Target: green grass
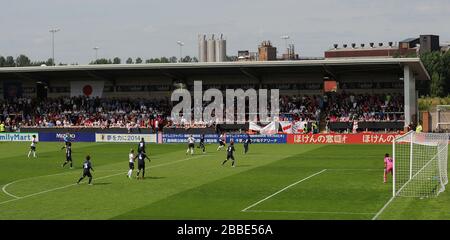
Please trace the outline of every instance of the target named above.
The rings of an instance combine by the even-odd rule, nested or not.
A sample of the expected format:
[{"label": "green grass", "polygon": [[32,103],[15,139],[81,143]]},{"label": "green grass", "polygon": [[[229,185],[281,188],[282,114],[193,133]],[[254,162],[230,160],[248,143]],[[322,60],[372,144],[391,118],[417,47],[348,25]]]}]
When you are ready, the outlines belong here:
[{"label": "green grass", "polygon": [[[147,176],[146,180],[127,179],[128,161],[128,150],[136,144],[73,143],[74,170],[60,168],[64,158],[64,151],[60,150],[62,143],[38,143],[38,159],[27,158],[29,143],[0,143],[0,186],[6,191],[0,190],[0,219],[372,219],[391,197],[392,184],[383,184],[383,155],[392,149],[387,145],[250,145],[250,154],[244,155],[242,145],[237,145],[237,167],[221,166],[226,152],[216,152],[216,145],[207,145],[208,154],[202,155],[199,150],[194,156],[185,155],[186,145],[148,145],[151,161],[147,166]],[[423,199],[409,198],[396,198],[381,215],[379,219],[450,219],[450,192],[446,191],[436,198]],[[94,186],[74,184],[81,174],[81,164],[86,153],[92,155]]]}]

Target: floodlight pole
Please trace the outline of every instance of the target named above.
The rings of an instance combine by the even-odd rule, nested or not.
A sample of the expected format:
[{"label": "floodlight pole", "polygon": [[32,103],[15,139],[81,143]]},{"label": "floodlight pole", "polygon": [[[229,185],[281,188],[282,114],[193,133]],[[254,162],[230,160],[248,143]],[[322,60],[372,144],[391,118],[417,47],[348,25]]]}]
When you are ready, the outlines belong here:
[{"label": "floodlight pole", "polygon": [[182,48],[184,45],[184,43],[180,41],[177,41],[177,43],[180,47],[180,55],[179,62],[182,62]]},{"label": "floodlight pole", "polygon": [[52,60],[54,67],[56,64],[54,54],[54,49],[55,51],[54,44],[54,36],[56,32],[60,31],[60,29],[50,29],[49,31],[52,35]]},{"label": "floodlight pole", "polygon": [[288,45],[287,40],[291,37],[287,35],[283,35],[285,36],[281,36],[280,38],[285,40],[285,45],[286,55],[289,59],[288,53],[289,53],[288,49]]},{"label": "floodlight pole", "polygon": [[95,47],[93,48],[95,51],[95,57],[94,62],[97,61],[98,57],[98,53],[99,47]]},{"label": "floodlight pole", "polygon": [[288,48],[287,45],[287,41],[290,37],[287,35],[283,36],[281,36],[281,39],[284,39],[284,44],[286,48],[286,52]]}]

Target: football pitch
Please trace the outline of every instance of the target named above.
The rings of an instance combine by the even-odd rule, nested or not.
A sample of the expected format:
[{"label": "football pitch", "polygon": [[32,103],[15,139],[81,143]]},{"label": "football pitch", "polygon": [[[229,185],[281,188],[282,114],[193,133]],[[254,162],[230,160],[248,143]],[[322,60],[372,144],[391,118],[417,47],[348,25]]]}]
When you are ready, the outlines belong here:
[{"label": "football pitch", "polygon": [[[237,144],[235,154],[237,166],[233,169],[230,162],[220,165],[226,156],[225,150],[216,151],[217,144],[207,145],[207,153],[203,155],[197,147],[194,155],[186,155],[186,144],[147,144],[147,151],[152,162],[146,164],[146,180],[127,179],[128,166],[128,155],[130,148],[136,148],[138,144],[82,143],[73,143],[74,169],[60,167],[65,159],[65,152],[61,149],[62,143],[41,143],[37,145],[38,158],[27,158],[30,143],[0,143],[0,219],[229,219],[233,220],[248,219],[371,219],[380,212],[377,219],[450,219],[450,191],[446,190],[436,198],[396,198],[380,213],[392,196],[392,177],[387,184],[383,184],[383,155],[392,151],[391,145],[286,145],[252,144],[248,154],[244,155],[242,144]],[[79,185],[75,184],[82,172],[81,166],[87,153],[92,157],[94,185],[89,186],[86,179]]]}]

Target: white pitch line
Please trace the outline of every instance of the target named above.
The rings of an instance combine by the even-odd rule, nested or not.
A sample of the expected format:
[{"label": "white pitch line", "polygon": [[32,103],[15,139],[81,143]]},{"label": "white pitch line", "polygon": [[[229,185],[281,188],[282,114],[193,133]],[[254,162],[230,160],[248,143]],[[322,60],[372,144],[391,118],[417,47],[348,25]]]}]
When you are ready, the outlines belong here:
[{"label": "white pitch line", "polygon": [[381,171],[385,170],[381,168],[382,169],[364,169],[352,168],[354,169],[349,168],[335,169],[328,168],[327,170],[330,171]]},{"label": "white pitch line", "polygon": [[[39,195],[45,193],[54,191],[70,187],[77,185],[76,183],[72,184],[71,184],[64,186],[51,189],[23,196],[22,197],[14,196],[16,198],[1,202],[0,201],[0,205],[3,204],[34,196]],[[203,157],[208,155],[200,155],[202,156],[198,156],[179,160],[161,164],[151,166],[148,168],[153,168],[165,166],[170,165],[181,162],[193,159]],[[114,174],[96,178],[96,180],[103,179],[107,178],[124,174],[128,173],[126,172],[122,172],[120,173]],[[56,175],[62,175],[60,174],[53,174]],[[10,185],[14,182],[10,183],[8,184]],[[14,181],[17,182],[20,180],[16,180],[18,181]],[[11,196],[13,195],[7,194]]]},{"label": "white pitch line", "polygon": [[[2,192],[14,198],[22,198],[19,196],[17,196],[13,194],[6,191],[6,188],[13,184],[20,182],[39,178],[48,177],[60,175],[65,175],[74,174],[75,172],[76,171],[73,171],[69,172],[59,173],[46,175],[38,176],[27,178],[17,180],[4,185],[2,188]],[[113,172],[122,171],[124,170],[98,170],[98,172]]]},{"label": "white pitch line", "polygon": [[246,210],[246,212],[252,212],[271,213],[294,213],[313,214],[336,214],[341,215],[339,214],[346,215],[372,215],[376,213],[367,213],[349,212],[344,212],[328,211],[330,212],[324,211],[299,211],[281,210]]},{"label": "white pitch line", "polygon": [[6,187],[8,187],[8,186],[17,182],[19,181],[15,181],[10,183],[9,183],[5,185],[2,187],[2,191],[9,196],[14,198],[17,199],[21,197],[19,197],[14,195],[6,191]]},{"label": "white pitch line", "polygon": [[394,200],[395,196],[391,197],[389,201],[380,209],[372,219],[373,220],[377,220],[377,219],[384,211],[393,200]]},{"label": "white pitch line", "polygon": [[61,175],[66,175],[75,172],[66,172],[62,173],[59,173],[47,175],[31,177],[31,178],[20,179],[9,183],[4,185],[2,188],[2,191],[6,194],[16,199],[21,198],[20,196],[16,196],[6,191],[6,188],[11,185],[13,184],[27,180],[35,179],[38,178],[54,176]]},{"label": "white pitch line", "polygon": [[311,175],[296,182],[287,186],[284,188],[261,200],[247,207],[240,211],[244,212],[253,207],[280,193],[293,186],[304,181],[308,180],[308,179],[320,174],[326,171],[328,169],[324,169],[320,171]]}]

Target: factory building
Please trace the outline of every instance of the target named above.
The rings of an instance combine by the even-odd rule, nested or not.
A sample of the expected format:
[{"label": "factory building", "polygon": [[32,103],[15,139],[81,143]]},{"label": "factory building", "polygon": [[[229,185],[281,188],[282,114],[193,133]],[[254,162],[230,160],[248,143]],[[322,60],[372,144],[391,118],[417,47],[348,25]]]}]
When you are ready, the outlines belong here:
[{"label": "factory building", "polygon": [[417,38],[409,38],[398,42],[398,44],[394,44],[394,42],[390,42],[386,45],[383,43],[374,44],[376,43],[372,42],[367,45],[363,43],[361,44],[352,43],[351,45],[343,44],[340,48],[338,44],[334,44],[334,47],[324,53],[325,58],[347,58],[370,57],[403,57],[441,50],[439,42],[439,36],[435,35],[421,35]]}]

